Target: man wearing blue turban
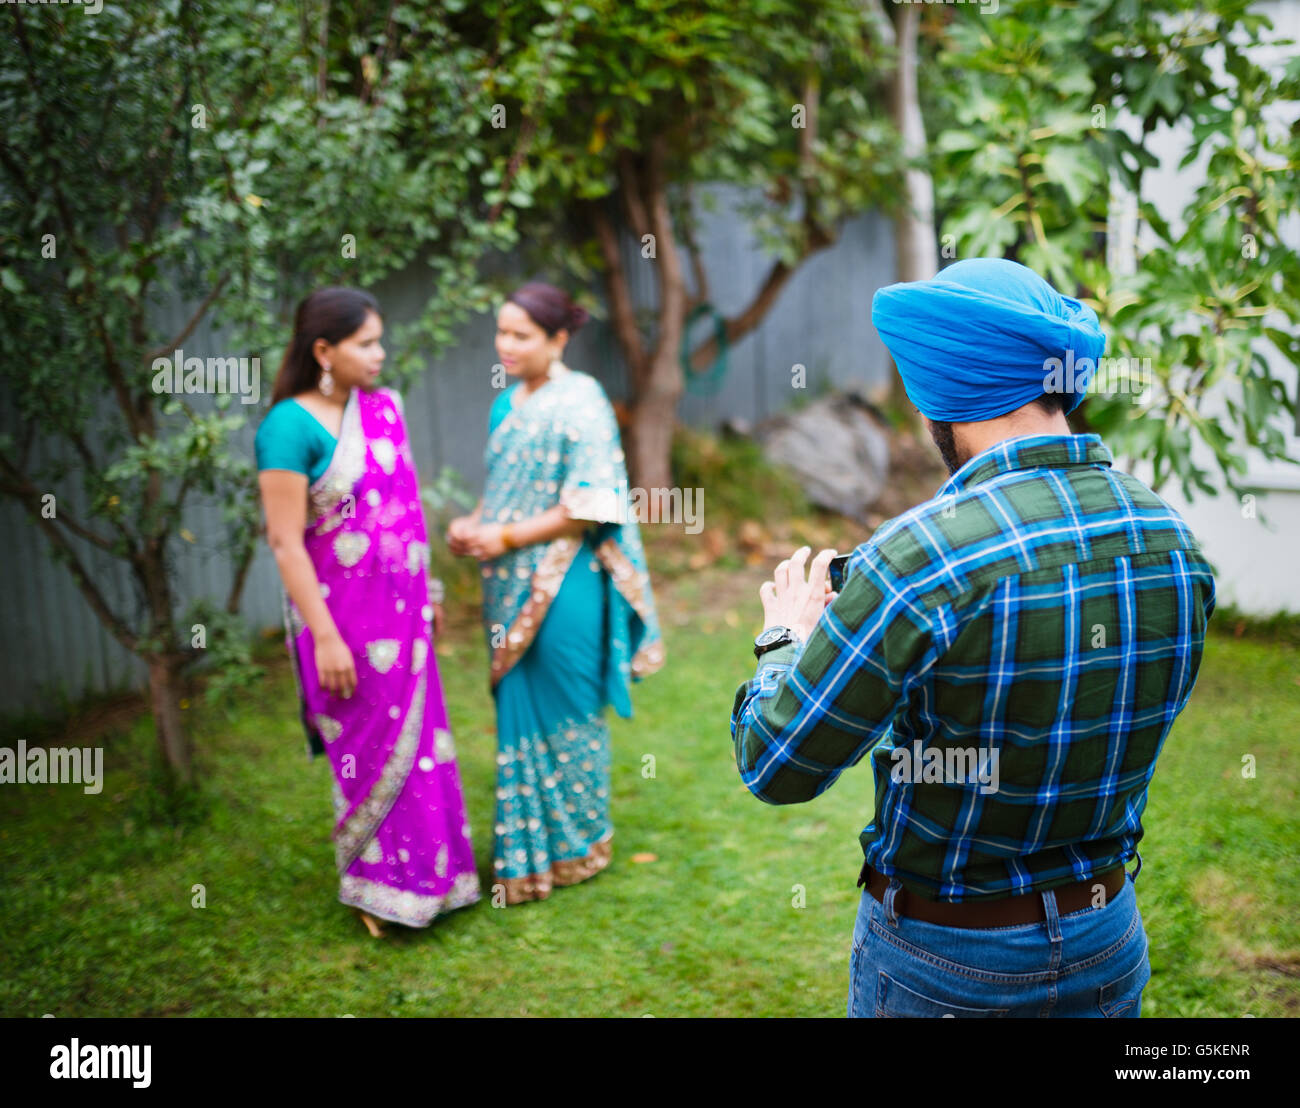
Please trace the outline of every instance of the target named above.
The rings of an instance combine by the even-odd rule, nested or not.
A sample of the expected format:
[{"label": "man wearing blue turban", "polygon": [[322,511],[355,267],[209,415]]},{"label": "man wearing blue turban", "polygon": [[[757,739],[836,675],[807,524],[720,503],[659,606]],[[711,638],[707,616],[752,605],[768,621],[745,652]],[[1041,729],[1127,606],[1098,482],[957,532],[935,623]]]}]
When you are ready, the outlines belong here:
[{"label": "man wearing blue turban", "polygon": [[1150,972],[1146,937],[1126,861],[1137,858],[1148,787],[1163,740],[1191,694],[1215,597],[1212,571],[1181,517],[1141,482],[1112,468],[1112,456],[1096,434],[1073,435],[1065,417],[1082,402],[1106,343],[1094,312],[1021,265],[998,258],[956,262],[930,281],[892,285],[875,293],[873,318],[950,471],[936,496],[886,523],[850,555],[840,592],[830,593],[826,575],[833,551],[797,550],[760,589],[766,627],[755,643],[757,674],[737,690],[730,724],[738,768],[749,791],[775,805],[809,801],[864,757],[873,767],[876,802],[862,834],[861,897],[852,946],[848,1013],[863,1016],[1136,1016]]},{"label": "man wearing blue turban", "polygon": [[[872,319],[895,361],[908,396],[925,417],[950,474],[983,447],[1006,436],[1002,432],[1012,426],[1051,425],[1051,433],[1069,434],[1065,416],[1080,404],[1107,342],[1093,310],[1078,300],[1062,295],[1029,268],[1003,259],[979,258],[956,262],[930,281],[897,284],[878,290],[873,300]],[[953,430],[953,424],[978,424],[987,426]],[[1008,424],[992,422],[1009,416]]]}]

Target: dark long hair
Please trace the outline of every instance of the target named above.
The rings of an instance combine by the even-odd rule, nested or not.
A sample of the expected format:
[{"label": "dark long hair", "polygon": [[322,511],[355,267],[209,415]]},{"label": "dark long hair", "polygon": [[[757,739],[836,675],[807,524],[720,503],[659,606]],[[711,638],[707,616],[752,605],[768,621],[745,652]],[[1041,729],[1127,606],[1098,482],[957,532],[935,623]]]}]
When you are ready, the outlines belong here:
[{"label": "dark long hair", "polygon": [[561,329],[566,330],[570,336],[589,318],[589,313],[583,308],[575,304],[565,292],[555,286],[541,282],[528,282],[517,289],[505,299],[522,308],[539,327],[551,338]]},{"label": "dark long hair", "polygon": [[301,301],[296,310],[293,335],[287,347],[275,380],[271,404],[317,387],[322,370],[312,350],[315,341],[320,338],[331,344],[338,343],[357,331],[364,323],[368,313],[380,314],[378,303],[369,293],[351,287],[331,286],[317,290]]}]

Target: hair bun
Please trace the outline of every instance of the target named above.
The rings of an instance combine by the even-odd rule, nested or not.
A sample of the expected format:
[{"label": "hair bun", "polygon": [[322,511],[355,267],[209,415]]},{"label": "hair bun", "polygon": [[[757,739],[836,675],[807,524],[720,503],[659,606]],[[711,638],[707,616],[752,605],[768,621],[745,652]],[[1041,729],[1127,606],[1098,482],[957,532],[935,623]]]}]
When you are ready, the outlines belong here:
[{"label": "hair bun", "polygon": [[590,319],[590,313],[582,306],[575,304],[570,308],[569,315],[569,329],[570,333],[574,332]]}]

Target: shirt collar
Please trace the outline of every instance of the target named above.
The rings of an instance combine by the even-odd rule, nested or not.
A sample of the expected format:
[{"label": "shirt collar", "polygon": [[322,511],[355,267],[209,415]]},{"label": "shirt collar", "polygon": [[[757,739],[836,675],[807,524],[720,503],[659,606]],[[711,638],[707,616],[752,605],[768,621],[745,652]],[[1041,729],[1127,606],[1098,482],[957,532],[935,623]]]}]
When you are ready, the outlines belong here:
[{"label": "shirt collar", "polygon": [[1010,438],[999,442],[971,458],[946,481],[934,498],[954,495],[1003,473],[1021,469],[1078,465],[1112,465],[1113,457],[1097,434],[1071,434],[1067,435],[1033,435]]}]

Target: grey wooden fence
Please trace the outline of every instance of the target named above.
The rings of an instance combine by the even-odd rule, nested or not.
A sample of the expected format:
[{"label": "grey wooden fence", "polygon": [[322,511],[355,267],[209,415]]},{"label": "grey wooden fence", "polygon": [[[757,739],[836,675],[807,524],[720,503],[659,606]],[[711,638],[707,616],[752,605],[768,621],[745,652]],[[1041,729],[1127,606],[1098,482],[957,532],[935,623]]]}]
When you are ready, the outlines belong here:
[{"label": "grey wooden fence", "polygon": [[[872,387],[886,380],[886,353],[869,321],[872,292],[894,278],[892,230],[886,218],[872,213],[849,222],[836,245],[812,257],[799,269],[759,328],[729,351],[729,371],[715,395],[687,394],[680,413],[684,422],[708,427],[730,417],[756,422],[789,406],[801,394],[792,388],[793,366],[804,366],[809,393],[824,387]],[[0,501],[0,533],[5,537],[4,588],[0,590],[1,716],[24,711],[42,713],[88,692],[144,686],[145,668],[113,640],[86,603],[65,568],[51,558],[47,540],[13,501]],[[461,328],[455,347],[434,360],[404,397],[418,470],[427,481],[448,465],[461,473],[471,488],[481,488],[487,413],[495,394],[491,386],[494,320],[486,315]],[[738,194],[717,189],[718,209],[701,218],[701,253],[707,258],[713,303],[725,316],[747,303],[770,266],[736,209]],[[182,598],[225,598],[232,572],[223,541],[220,504],[194,503],[186,515],[186,528],[196,538],[179,561],[177,587]],[[593,320],[576,335],[566,354],[567,364],[598,377],[614,399],[626,394],[626,369],[607,323]],[[242,612],[252,629],[279,624],[280,586],[274,561],[262,544],[243,591]],[[394,278],[376,291],[390,321],[412,317],[424,292],[427,270]],[[124,566],[78,542],[109,602],[129,612],[134,592]],[[640,244],[628,239],[623,245],[637,305],[654,307],[653,262],[641,258]],[[246,407],[250,420],[236,441],[251,457],[253,436],[267,399],[276,366],[263,363],[263,405]],[[217,335],[202,326],[184,344],[185,355],[229,355]],[[168,306],[163,323],[178,325],[187,316],[185,304]],[[708,320],[699,321],[692,335],[708,333]],[[74,496],[65,502],[71,512],[83,509]]]}]

